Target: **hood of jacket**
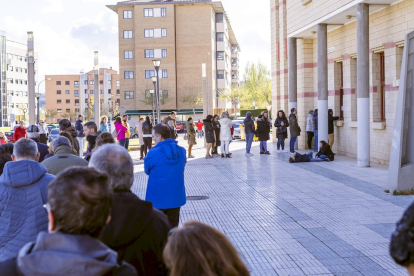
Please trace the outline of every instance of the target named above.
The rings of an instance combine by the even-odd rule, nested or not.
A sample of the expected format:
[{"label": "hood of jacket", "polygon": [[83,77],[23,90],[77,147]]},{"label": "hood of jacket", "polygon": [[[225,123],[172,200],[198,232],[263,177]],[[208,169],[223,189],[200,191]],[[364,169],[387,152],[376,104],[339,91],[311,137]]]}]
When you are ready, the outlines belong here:
[{"label": "hood of jacket", "polygon": [[17,259],[17,264],[20,271],[25,275],[104,275],[118,266],[117,261],[117,253],[110,249],[98,240],[86,235],[71,235],[59,233],[51,233],[41,232],[37,237],[36,242],[27,244],[20,250]]},{"label": "hood of jacket", "polygon": [[208,119],[203,119],[203,123],[205,124],[206,123],[210,123],[213,121]]},{"label": "hood of jacket", "polygon": [[58,146],[54,151],[54,154],[71,154],[73,153],[71,148],[67,146],[63,145]]},{"label": "hood of jacket", "polygon": [[163,158],[166,163],[171,164],[175,164],[179,162],[180,162],[180,153],[181,155],[180,149],[176,140],[172,139],[167,139],[165,140],[157,143],[157,145],[153,148],[155,149],[156,148],[160,150],[161,154],[161,158]]},{"label": "hood of jacket", "polygon": [[68,128],[64,130],[72,135],[72,137],[76,138],[78,135],[78,134],[74,127],[72,126],[71,126]]},{"label": "hood of jacket", "polygon": [[296,118],[296,115],[292,114],[291,115],[290,113],[289,118],[294,117]]},{"label": "hood of jacket", "polygon": [[24,186],[28,186],[38,181],[42,177],[46,174],[47,170],[45,167],[36,161],[28,160],[17,161],[7,162],[3,169],[3,173],[0,177],[0,183],[6,185],[15,187]]},{"label": "hood of jacket", "polygon": [[231,120],[228,118],[222,118],[219,120],[220,124],[226,124]]},{"label": "hood of jacket", "polygon": [[246,114],[246,118],[250,118],[251,120],[252,114],[251,112],[247,112]]}]

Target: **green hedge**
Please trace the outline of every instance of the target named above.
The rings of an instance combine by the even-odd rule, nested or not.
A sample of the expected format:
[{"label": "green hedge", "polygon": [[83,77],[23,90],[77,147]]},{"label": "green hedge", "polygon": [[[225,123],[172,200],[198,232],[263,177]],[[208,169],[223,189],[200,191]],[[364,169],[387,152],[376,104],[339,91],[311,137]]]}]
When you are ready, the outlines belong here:
[{"label": "green hedge", "polygon": [[259,117],[257,116],[261,114],[261,112],[266,111],[267,113],[267,109],[255,109],[251,110],[240,110],[240,115],[241,117],[245,117],[247,112],[251,112],[253,117]]}]

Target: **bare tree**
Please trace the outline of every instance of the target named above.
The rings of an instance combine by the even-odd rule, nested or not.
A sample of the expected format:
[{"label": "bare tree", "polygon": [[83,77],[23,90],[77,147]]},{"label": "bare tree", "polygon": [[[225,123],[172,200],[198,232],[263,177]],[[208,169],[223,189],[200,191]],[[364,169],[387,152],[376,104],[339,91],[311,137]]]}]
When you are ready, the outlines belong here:
[{"label": "bare tree", "polygon": [[200,87],[195,85],[186,85],[184,89],[184,93],[180,98],[180,100],[184,103],[186,103],[193,109],[194,117],[196,116],[195,112],[195,108],[203,103],[203,95],[201,91],[200,92]]},{"label": "bare tree", "polygon": [[234,113],[236,116],[237,112],[237,108],[240,103],[240,99],[243,95],[243,87],[239,86],[240,85],[233,84],[230,88],[222,89],[218,90],[219,98],[226,100],[231,103],[231,104],[234,108]]},{"label": "bare tree", "polygon": [[45,113],[44,112],[46,118],[49,118],[49,123],[51,123],[51,118],[55,116],[55,114],[56,116],[58,112],[56,110],[48,109],[50,110],[46,110]]},{"label": "bare tree", "polygon": [[62,114],[62,116],[63,118],[71,120],[71,119],[76,117],[76,112],[66,111],[66,112]]}]

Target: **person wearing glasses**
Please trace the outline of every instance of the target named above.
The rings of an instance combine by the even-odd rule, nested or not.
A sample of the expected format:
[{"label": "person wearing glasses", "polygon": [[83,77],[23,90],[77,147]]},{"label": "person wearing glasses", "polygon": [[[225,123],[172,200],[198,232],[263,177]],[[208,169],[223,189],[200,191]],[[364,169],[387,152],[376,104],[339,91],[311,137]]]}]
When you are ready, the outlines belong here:
[{"label": "person wearing glasses", "polygon": [[[7,162],[3,169],[3,173],[0,177],[0,261],[16,257],[20,248],[29,242],[35,241],[38,233],[42,231],[47,231],[48,216],[46,210],[42,207],[47,201],[48,184],[54,179],[53,175],[47,173],[47,169],[42,164],[38,163],[40,156],[36,142],[30,139],[24,138],[20,138],[14,145],[12,158],[13,162]],[[0,269],[1,273],[4,270]]]},{"label": "person wearing glasses", "polygon": [[47,144],[48,137],[49,131],[44,121],[42,120],[40,120],[38,125],[39,131],[39,139],[40,143]]}]

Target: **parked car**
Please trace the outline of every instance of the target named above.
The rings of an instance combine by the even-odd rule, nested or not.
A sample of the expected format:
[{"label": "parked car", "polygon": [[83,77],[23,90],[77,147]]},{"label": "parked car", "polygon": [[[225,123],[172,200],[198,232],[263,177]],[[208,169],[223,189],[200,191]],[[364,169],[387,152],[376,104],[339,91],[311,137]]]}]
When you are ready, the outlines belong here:
[{"label": "parked car", "polygon": [[233,122],[234,131],[233,136],[234,139],[241,139],[241,132],[240,125],[243,125],[243,120],[235,120],[231,121]]},{"label": "parked car", "polygon": [[181,121],[177,121],[176,123],[176,127],[177,133],[180,132],[184,132],[184,128],[185,122]]},{"label": "parked car", "polygon": [[49,143],[53,140],[57,138],[59,134],[59,129],[57,128],[53,129],[52,129],[49,135],[48,143],[49,141]]},{"label": "parked car", "polygon": [[8,141],[8,142],[13,143],[14,143],[13,137],[14,133],[15,132],[11,131],[9,132],[5,132],[5,135]]}]

